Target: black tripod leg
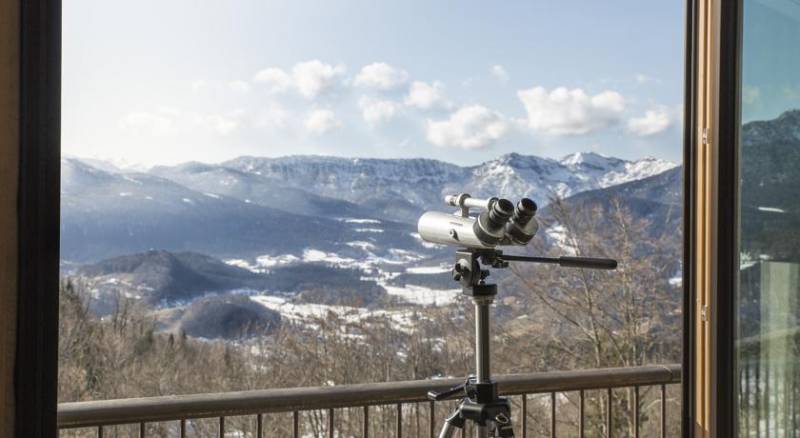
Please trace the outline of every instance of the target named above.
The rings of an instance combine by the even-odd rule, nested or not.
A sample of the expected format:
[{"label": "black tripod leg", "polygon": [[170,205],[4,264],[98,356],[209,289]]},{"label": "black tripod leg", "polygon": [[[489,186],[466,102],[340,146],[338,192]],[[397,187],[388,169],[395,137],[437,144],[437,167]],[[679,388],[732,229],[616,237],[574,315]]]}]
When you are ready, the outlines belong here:
[{"label": "black tripod leg", "polygon": [[445,423],[440,432],[439,438],[452,438],[458,429],[463,429],[465,422],[464,418],[461,415],[460,408],[457,408],[455,412],[448,417],[445,421]]}]

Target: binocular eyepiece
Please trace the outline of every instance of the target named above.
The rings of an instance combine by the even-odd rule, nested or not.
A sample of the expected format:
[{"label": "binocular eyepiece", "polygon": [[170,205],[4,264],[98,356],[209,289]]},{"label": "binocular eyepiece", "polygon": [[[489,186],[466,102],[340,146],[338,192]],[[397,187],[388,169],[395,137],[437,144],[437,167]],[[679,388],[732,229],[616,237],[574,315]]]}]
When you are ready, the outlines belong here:
[{"label": "binocular eyepiece", "polygon": [[514,207],[512,203],[506,199],[495,199],[490,204],[489,208],[479,214],[473,225],[473,229],[478,239],[483,242],[495,245],[501,241],[505,236],[505,227],[511,218],[514,212]]},{"label": "binocular eyepiece", "polygon": [[[430,242],[482,249],[489,249],[499,245],[526,245],[534,236],[538,229],[538,224],[534,217],[537,210],[535,202],[527,198],[520,200],[515,207],[511,201],[502,198],[476,199],[467,194],[446,196],[445,201],[448,205],[461,208],[460,216],[437,212],[427,212],[419,219],[418,230],[423,239]],[[481,209],[476,218],[469,215],[470,208]]]}]

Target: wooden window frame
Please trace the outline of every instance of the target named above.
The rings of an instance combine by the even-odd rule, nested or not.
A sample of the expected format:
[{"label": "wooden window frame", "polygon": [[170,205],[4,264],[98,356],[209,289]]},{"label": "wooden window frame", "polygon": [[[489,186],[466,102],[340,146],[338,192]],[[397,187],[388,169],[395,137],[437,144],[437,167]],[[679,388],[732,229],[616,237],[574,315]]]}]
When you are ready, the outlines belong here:
[{"label": "wooden window frame", "polygon": [[[58,357],[57,358],[60,206],[60,98],[61,64],[61,0],[8,0],[18,2],[20,10],[20,132],[18,206],[18,258],[17,349],[15,359],[15,436],[21,438],[48,438],[57,436],[56,418]],[[686,0],[686,55],[684,116],[684,263],[683,433],[684,438],[695,436],[698,405],[704,402],[696,397],[697,374],[695,368],[696,358],[705,353],[697,350],[696,309],[698,276],[695,251],[698,234],[695,211],[698,191],[698,93],[702,88],[698,74],[700,44],[698,6],[703,0]],[[716,360],[731,354],[731,349],[719,344]],[[726,325],[717,325],[717,335],[725,335],[730,328]],[[717,416],[721,420],[730,414],[721,410]],[[723,177],[728,179],[733,176],[724,172]],[[722,122],[731,123],[730,119],[723,117]],[[727,229],[734,224],[726,223]]]},{"label": "wooden window frame", "polygon": [[19,2],[20,24],[19,174],[18,197],[18,266],[17,333],[15,364],[15,436],[19,438],[51,438],[57,436],[56,415],[57,404],[58,336],[59,235],[60,221],[60,101],[61,69],[61,0],[11,0]]},{"label": "wooden window frame", "polygon": [[685,179],[684,184],[685,210],[684,341],[683,382],[684,388],[684,437],[736,437],[734,352],[735,304],[738,270],[738,150],[740,126],[740,92],[741,18],[742,0],[688,0],[687,9],[687,67],[685,117]]}]

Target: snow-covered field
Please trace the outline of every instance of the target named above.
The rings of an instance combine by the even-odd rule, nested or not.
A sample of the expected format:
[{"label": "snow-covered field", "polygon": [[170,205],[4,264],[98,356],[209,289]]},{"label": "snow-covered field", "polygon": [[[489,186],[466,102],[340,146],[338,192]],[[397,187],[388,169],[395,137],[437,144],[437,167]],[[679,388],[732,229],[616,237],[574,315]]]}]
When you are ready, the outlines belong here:
[{"label": "snow-covered field", "polygon": [[[313,319],[322,318],[331,313],[355,322],[372,317],[389,317],[400,327],[409,324],[408,316],[417,306],[442,306],[454,303],[461,291],[458,287],[442,290],[419,285],[409,284],[402,286],[392,284],[392,280],[404,273],[419,275],[440,275],[449,271],[450,267],[426,260],[429,256],[412,250],[397,248],[380,248],[367,236],[371,233],[383,233],[383,225],[380,220],[363,218],[343,218],[339,221],[354,225],[353,231],[366,234],[364,239],[345,242],[349,249],[346,255],[310,247],[305,248],[301,254],[263,255],[250,259],[229,259],[225,263],[263,274],[277,268],[296,264],[313,263],[358,270],[362,273],[362,279],[374,281],[390,295],[401,299],[405,304],[396,309],[388,310],[370,310],[363,308],[294,302],[280,291],[265,291],[250,298],[266,307],[279,312],[288,319],[308,322]],[[440,248],[440,245],[430,244],[422,240],[417,233],[411,235],[419,242],[422,250]]]},{"label": "snow-covered field", "polygon": [[266,295],[254,295],[249,298],[271,310],[279,312],[282,317],[305,324],[314,325],[314,320],[323,319],[332,314],[352,324],[363,323],[375,318],[389,318],[396,329],[411,333],[414,329],[416,324],[415,319],[420,316],[412,309],[388,310],[372,310],[354,307],[304,303],[293,303],[281,297]]},{"label": "snow-covered field", "polygon": [[403,287],[391,286],[385,283],[378,283],[385,288],[388,294],[399,297],[407,302],[419,305],[426,306],[434,305],[435,306],[447,305],[453,303],[461,293],[461,289],[435,290],[421,286],[411,285],[407,285]]}]

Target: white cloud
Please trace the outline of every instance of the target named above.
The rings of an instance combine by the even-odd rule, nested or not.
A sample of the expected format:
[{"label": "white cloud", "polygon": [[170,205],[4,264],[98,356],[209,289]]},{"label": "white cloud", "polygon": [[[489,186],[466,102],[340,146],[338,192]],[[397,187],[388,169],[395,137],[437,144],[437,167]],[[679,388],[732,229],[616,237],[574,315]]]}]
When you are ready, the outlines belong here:
[{"label": "white cloud", "polygon": [[653,110],[647,110],[644,115],[640,117],[632,118],[628,121],[628,131],[637,136],[647,136],[656,134],[664,131],[671,126],[672,121],[668,110],[663,107],[652,109]]},{"label": "white cloud", "polygon": [[294,88],[303,96],[309,99],[313,99],[335,87],[345,73],[346,69],[342,64],[335,65],[327,64],[319,60],[311,60],[295,64],[292,69],[291,74],[280,68],[274,67],[265,68],[257,73],[254,78],[255,82],[266,84],[271,92],[279,92]]},{"label": "white cloud", "polygon": [[246,110],[239,109],[223,114],[206,114],[167,107],[160,107],[153,111],[131,112],[120,120],[119,126],[124,129],[131,130],[138,133],[159,136],[170,134],[190,132],[200,129],[206,129],[221,135],[228,135],[235,131],[242,125],[241,121],[246,115]]},{"label": "white cloud", "polygon": [[363,119],[369,124],[374,125],[389,120],[395,116],[399,109],[400,105],[394,101],[378,99],[370,97],[364,96],[359,99],[358,105],[362,112]]},{"label": "white cloud", "polygon": [[221,115],[211,115],[204,117],[204,122],[220,135],[227,135],[235,131],[240,125],[239,121],[227,116]]},{"label": "white cloud", "polygon": [[206,80],[202,80],[198,79],[199,80],[195,80],[191,81],[190,86],[192,90],[196,92],[199,91],[204,88],[207,84]]},{"label": "white cloud", "polygon": [[333,111],[326,109],[316,109],[311,111],[305,120],[305,126],[308,131],[316,135],[322,135],[341,126],[341,122],[337,119],[335,114]]},{"label": "white cloud", "polygon": [[255,82],[266,84],[270,92],[278,92],[283,91],[291,87],[293,83],[291,76],[282,69],[274,67],[270,67],[257,72],[254,78]]},{"label": "white cloud", "polygon": [[636,73],[635,78],[636,82],[640,84],[653,83],[661,83],[661,80],[657,78],[641,73]]},{"label": "white cloud", "polygon": [[142,111],[144,112],[132,112],[123,117],[119,122],[119,126],[124,129],[131,130],[136,132],[157,135],[162,135],[171,131],[174,125],[173,119],[169,115]]},{"label": "white cloud", "polygon": [[491,145],[505,135],[508,130],[508,124],[503,116],[480,105],[463,107],[451,114],[447,120],[439,121],[427,121],[427,138],[430,143],[440,147],[453,147],[467,149],[474,149],[483,148]]},{"label": "white cloud", "polygon": [[497,79],[503,83],[507,82],[509,79],[509,75],[505,68],[501,65],[493,65],[490,69],[490,73]]},{"label": "white cloud", "polygon": [[[741,93],[742,93],[741,100],[742,98],[742,102],[749,105],[754,103],[759,100],[760,96],[760,90],[758,87],[746,85],[743,85]],[[789,97],[791,96],[790,90],[784,90],[785,94]]]},{"label": "white cloud", "polygon": [[409,91],[404,100],[405,105],[422,109],[430,109],[438,107],[448,107],[451,105],[444,96],[443,85],[439,82],[435,82],[430,84],[420,81],[414,81],[410,86]]},{"label": "white cloud", "polygon": [[336,65],[332,65],[324,63],[318,60],[312,60],[295,64],[292,70],[292,76],[294,83],[300,94],[309,99],[313,99],[334,87],[347,70],[343,64]]},{"label": "white cloud", "polygon": [[381,90],[392,90],[406,83],[408,79],[408,73],[401,69],[396,68],[388,64],[381,62],[375,62],[363,67],[355,79],[355,85],[369,88],[373,88]]},{"label": "white cloud", "polygon": [[280,128],[286,127],[292,118],[292,113],[282,106],[276,103],[271,103],[256,113],[254,120],[254,122],[257,127]]},{"label": "white cloud", "polygon": [[231,91],[238,93],[246,93],[250,91],[250,84],[244,81],[240,80],[229,81],[228,85]]},{"label": "white cloud", "polygon": [[549,91],[542,87],[535,87],[530,89],[517,91],[517,95],[524,105],[527,112],[527,118],[525,122],[529,128],[556,135],[570,135],[583,134],[606,127],[618,121],[625,108],[625,102],[623,96],[613,91],[604,91],[593,96],[588,95],[583,89],[568,89],[562,86]]}]

